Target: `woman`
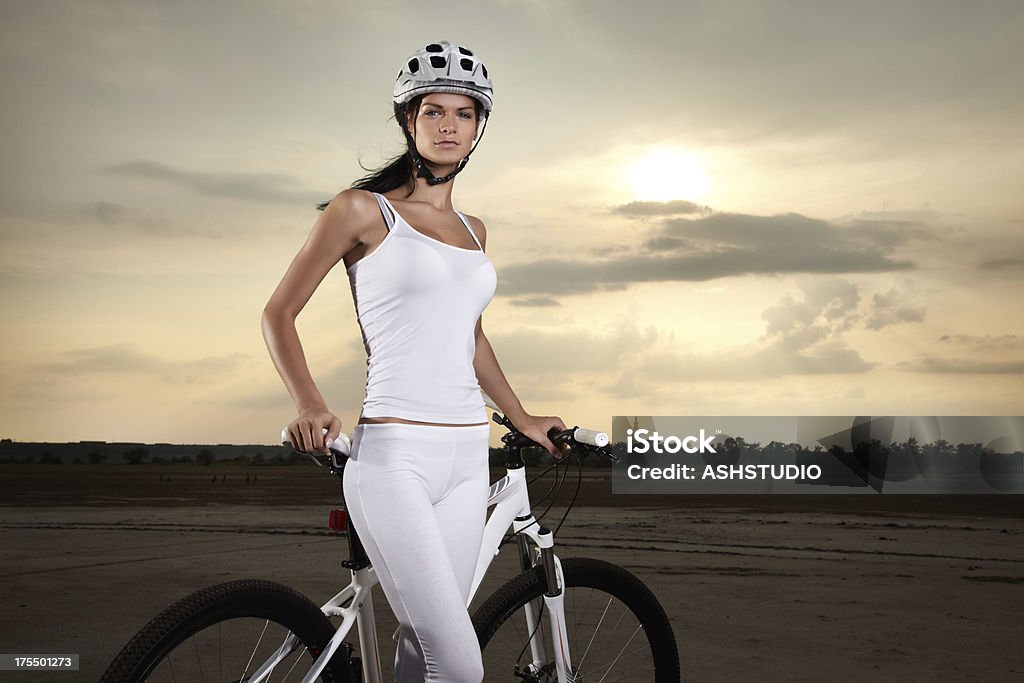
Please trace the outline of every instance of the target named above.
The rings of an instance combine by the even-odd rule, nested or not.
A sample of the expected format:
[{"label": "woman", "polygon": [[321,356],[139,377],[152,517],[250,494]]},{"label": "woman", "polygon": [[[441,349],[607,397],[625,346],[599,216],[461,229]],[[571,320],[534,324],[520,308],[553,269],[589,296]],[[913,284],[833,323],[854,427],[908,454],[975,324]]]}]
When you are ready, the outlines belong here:
[{"label": "woman", "polygon": [[487,233],[481,220],[454,211],[451,198],[455,177],[465,166],[492,107],[492,86],[485,66],[466,48],[441,41],[416,52],[402,66],[394,88],[394,111],[408,144],[406,152],[321,206],[323,212],[263,311],[262,328],[271,356],[299,411],[287,430],[296,449],[324,451],[341,430],[341,421],[329,411],[307,368],[294,320],[325,275],[340,260],[344,260],[368,357],[366,393],[343,483],[348,510],[401,627],[395,665],[397,681],[479,682],[483,675],[480,651],[466,606],[486,515],[489,427],[480,389],[485,391],[519,430],[558,456],[546,433],[551,427],[566,428],[560,418],[527,414],[503,374],[481,326],[480,315],[494,294],[496,275],[484,251]]}]

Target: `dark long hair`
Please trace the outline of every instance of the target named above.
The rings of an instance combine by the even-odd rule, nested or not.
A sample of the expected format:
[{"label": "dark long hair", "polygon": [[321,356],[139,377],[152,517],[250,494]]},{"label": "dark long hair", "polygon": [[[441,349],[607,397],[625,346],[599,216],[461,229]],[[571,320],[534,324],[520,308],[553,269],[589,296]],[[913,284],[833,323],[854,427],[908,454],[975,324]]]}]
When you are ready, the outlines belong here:
[{"label": "dark long hair", "polygon": [[[406,198],[415,190],[415,168],[404,126],[411,113],[414,130],[420,102],[427,93],[415,97],[403,105],[395,104],[393,117],[403,130],[403,137],[407,144],[402,153],[388,161],[385,165],[375,170],[365,167],[360,161],[360,167],[370,173],[351,183],[350,188],[367,190],[373,192],[384,193],[403,186],[407,188]],[[481,119],[483,107],[479,100],[472,98],[475,106],[476,119],[478,126]],[[328,206],[331,200],[319,204],[316,208],[322,211]]]}]

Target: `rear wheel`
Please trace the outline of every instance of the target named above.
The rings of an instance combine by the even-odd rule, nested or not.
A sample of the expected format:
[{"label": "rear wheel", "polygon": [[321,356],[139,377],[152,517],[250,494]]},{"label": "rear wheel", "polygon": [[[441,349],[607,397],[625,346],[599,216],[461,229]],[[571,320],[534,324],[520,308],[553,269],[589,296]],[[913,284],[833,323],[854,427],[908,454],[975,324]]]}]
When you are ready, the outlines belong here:
[{"label": "rear wheel", "polygon": [[[681,678],[676,641],[667,615],[649,588],[627,570],[604,561],[582,558],[568,558],[561,561],[565,581],[564,608],[571,655],[577,681],[637,681],[661,683],[677,683]],[[483,654],[486,681],[556,681],[548,615],[543,609],[543,595],[547,588],[543,568],[536,567],[504,585],[480,606],[473,618]],[[544,646],[545,658],[541,661],[532,661],[525,611],[526,604],[533,604],[534,615],[539,615],[536,635]]]},{"label": "rear wheel", "polygon": [[[140,630],[116,657],[102,677],[101,683],[134,683],[141,681],[249,681],[253,675],[283,644],[290,633],[298,637],[295,646],[273,669],[273,680],[301,680],[333,635],[334,628],[320,609],[301,594],[281,584],[262,580],[239,580],[205,588],[182,599],[159,614]],[[326,683],[349,683],[350,679],[337,654],[318,679]]]}]

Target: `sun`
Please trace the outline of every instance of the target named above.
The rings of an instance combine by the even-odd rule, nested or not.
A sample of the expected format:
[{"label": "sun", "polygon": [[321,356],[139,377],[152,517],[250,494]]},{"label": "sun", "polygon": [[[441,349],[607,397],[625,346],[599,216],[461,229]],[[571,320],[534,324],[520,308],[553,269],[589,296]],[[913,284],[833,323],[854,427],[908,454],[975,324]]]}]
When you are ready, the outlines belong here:
[{"label": "sun", "polygon": [[695,201],[701,199],[709,189],[709,180],[700,163],[694,156],[673,148],[662,147],[654,150],[628,167],[627,173],[635,198],[644,201],[666,201],[680,199]]}]

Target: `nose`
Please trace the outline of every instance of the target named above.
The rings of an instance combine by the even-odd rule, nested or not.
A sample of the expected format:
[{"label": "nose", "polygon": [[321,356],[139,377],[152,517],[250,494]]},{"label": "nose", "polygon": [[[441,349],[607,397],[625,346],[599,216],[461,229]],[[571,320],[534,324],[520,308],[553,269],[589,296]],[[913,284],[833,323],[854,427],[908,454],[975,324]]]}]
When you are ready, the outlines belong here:
[{"label": "nose", "polygon": [[442,120],[440,126],[440,132],[447,134],[451,133],[455,131],[455,122],[454,118],[450,118],[446,115]]}]

